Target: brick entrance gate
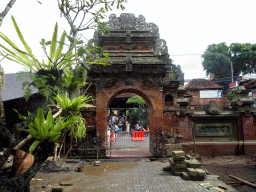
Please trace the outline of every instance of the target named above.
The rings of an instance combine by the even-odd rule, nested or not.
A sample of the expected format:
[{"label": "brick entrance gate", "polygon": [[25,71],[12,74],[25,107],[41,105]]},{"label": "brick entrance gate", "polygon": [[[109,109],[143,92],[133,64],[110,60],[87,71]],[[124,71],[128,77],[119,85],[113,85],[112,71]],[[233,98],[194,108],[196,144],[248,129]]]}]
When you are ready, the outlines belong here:
[{"label": "brick entrance gate", "polygon": [[[110,102],[118,95],[124,93],[135,93],[141,96],[147,102],[149,110],[150,142],[150,151],[153,155],[166,154],[165,143],[160,148],[160,143],[165,141],[157,139],[158,132],[164,128],[164,135],[161,133],[159,137],[163,137],[169,134],[167,130],[172,130],[177,128],[184,141],[192,143],[194,145],[181,146],[189,151],[193,150],[203,154],[225,154],[226,152],[233,154],[237,151],[255,151],[255,143],[256,134],[255,117],[256,111],[252,106],[253,100],[247,97],[248,91],[242,86],[232,91],[238,96],[231,100],[229,106],[220,106],[214,103],[211,99],[203,106],[191,107],[190,102],[193,97],[191,93],[187,94],[188,90],[182,87],[184,79],[178,67],[174,65],[169,57],[166,42],[160,38],[158,27],[153,23],[147,23],[143,16],[136,17],[132,14],[121,14],[119,18],[115,15],[110,15],[109,20],[106,25],[109,31],[102,34],[100,31],[96,31],[93,39],[89,41],[89,45],[96,45],[102,47],[102,54],[108,53],[110,65],[105,66],[99,65],[91,65],[88,81],[90,86],[87,90],[94,100],[92,108],[84,108],[83,115],[89,126],[91,122],[96,122],[94,128],[101,127],[97,132],[98,137],[101,143],[106,143],[106,138],[107,121],[100,121],[107,118],[107,112]],[[239,141],[243,140],[242,149]]]},{"label": "brick entrance gate", "polygon": [[[145,18],[141,15],[137,18],[132,14],[121,14],[120,18],[115,15],[110,15],[107,27],[110,33],[106,32],[102,34],[98,31],[95,32],[94,37],[90,42],[91,45],[96,44],[103,48],[103,53],[108,53],[110,60],[110,65],[105,66],[97,65],[92,65],[89,75],[89,81],[91,86],[88,92],[93,97],[96,108],[92,113],[96,121],[96,127],[103,127],[107,128],[107,121],[98,121],[107,117],[107,110],[112,100],[118,95],[124,93],[134,93],[141,96],[147,102],[149,111],[149,125],[152,135],[154,135],[154,125],[162,126],[164,121],[159,121],[155,122],[156,119],[163,119],[165,102],[166,95],[172,95],[176,95],[179,84],[179,77],[176,73],[175,67],[169,58],[166,42],[159,38],[158,27],[153,23],[146,23]],[[106,129],[99,129],[99,139],[106,142]],[[173,96],[171,96],[170,102],[174,107]],[[150,147],[150,152],[154,154],[154,148]],[[151,147],[153,140],[150,140]]]}]

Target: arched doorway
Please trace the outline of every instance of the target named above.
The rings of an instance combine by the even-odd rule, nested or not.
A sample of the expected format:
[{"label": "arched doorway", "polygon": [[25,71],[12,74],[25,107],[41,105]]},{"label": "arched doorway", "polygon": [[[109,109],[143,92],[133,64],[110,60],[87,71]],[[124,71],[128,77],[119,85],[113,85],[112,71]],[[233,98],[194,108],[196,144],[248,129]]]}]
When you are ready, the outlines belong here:
[{"label": "arched doorway", "polygon": [[[159,120],[160,119],[163,118],[159,115],[163,114],[162,97],[161,93],[160,91],[152,90],[146,90],[146,91],[142,89],[138,85],[128,86],[124,85],[120,83],[116,83],[119,84],[112,89],[104,89],[104,91],[101,91],[96,94],[96,128],[97,126],[99,132],[98,134],[100,139],[105,142],[107,147],[107,131],[108,121],[107,123],[108,108],[113,99],[117,96],[123,93],[134,93],[142,97],[146,102],[148,106],[149,127],[150,133],[148,140],[149,143],[147,149],[144,150],[149,151],[150,151],[152,155],[154,150],[153,146],[154,146],[153,142],[151,135],[155,133],[153,132],[153,128],[156,123],[155,120],[157,116]],[[162,122],[158,122],[159,125]],[[107,102],[102,102],[102,101],[106,101]]]},{"label": "arched doorway", "polygon": [[[148,107],[145,100],[140,96],[136,94],[139,91],[124,90],[116,94],[110,98],[108,109],[108,122],[107,139],[107,143],[108,147],[107,156],[116,157],[149,157],[153,155],[149,151],[150,136],[149,121],[149,112]],[[129,101],[132,99],[140,99],[140,101],[137,100],[137,104],[133,103],[126,104],[128,100]],[[118,126],[119,131],[115,136],[115,126]],[[138,124],[140,128],[140,132],[137,131],[135,127]],[[135,137],[138,133],[142,134],[140,138]],[[126,123],[129,123],[128,129],[127,131]],[[117,138],[114,137],[117,136]]]}]

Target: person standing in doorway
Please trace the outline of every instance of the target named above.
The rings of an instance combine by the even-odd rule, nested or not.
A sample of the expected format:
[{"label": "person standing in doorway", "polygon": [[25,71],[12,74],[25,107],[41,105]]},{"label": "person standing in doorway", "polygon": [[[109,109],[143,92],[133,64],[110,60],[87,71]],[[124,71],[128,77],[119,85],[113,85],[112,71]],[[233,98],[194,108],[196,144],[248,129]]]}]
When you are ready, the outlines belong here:
[{"label": "person standing in doorway", "polygon": [[126,131],[127,135],[129,135],[130,125],[130,123],[127,119],[126,122]]},{"label": "person standing in doorway", "polygon": [[114,124],[114,140],[115,142],[118,138],[118,134],[119,128],[117,124],[118,123]]}]

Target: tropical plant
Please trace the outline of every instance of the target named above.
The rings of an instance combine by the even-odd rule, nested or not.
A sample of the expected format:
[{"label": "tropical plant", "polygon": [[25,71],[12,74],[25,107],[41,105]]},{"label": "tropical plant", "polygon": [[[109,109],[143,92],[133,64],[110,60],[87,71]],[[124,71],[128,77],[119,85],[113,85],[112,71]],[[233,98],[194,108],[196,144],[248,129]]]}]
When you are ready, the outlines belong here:
[{"label": "tropical plant", "polygon": [[64,94],[64,92],[69,95],[69,98],[72,99],[80,95],[80,88],[86,85],[87,84],[86,82],[87,70],[85,67],[77,65],[74,69],[72,68],[68,69],[70,70],[65,70],[65,75],[62,76],[61,81],[62,88],[63,92]]},{"label": "tropical plant", "polygon": [[40,108],[39,107],[37,116],[28,126],[29,129],[28,132],[32,137],[36,139],[30,147],[29,150],[30,154],[31,153],[35,150],[36,146],[42,142],[52,142],[57,145],[59,144],[55,141],[61,136],[61,131],[68,126],[73,123],[70,119],[68,120],[63,119],[65,118],[58,118],[55,120],[52,115],[52,111],[50,109],[45,120],[44,115],[44,114],[42,109]]},{"label": "tropical plant", "polygon": [[140,106],[139,108],[135,108],[130,111],[132,112],[129,112],[129,116],[131,127],[132,129],[137,123],[137,122],[142,120],[142,112],[143,114],[142,109]]},{"label": "tropical plant", "polygon": [[76,57],[78,56],[78,52],[76,53],[72,53],[73,47],[78,43],[76,41],[72,47],[70,47],[66,54],[62,53],[64,44],[65,46],[66,31],[63,32],[59,41],[57,41],[58,26],[57,22],[55,25],[54,32],[53,31],[52,41],[45,42],[44,38],[40,42],[44,50],[47,54],[46,46],[51,44],[50,49],[49,55],[46,62],[43,58],[41,63],[32,52],[32,50],[26,42],[16,22],[14,17],[12,16],[12,20],[17,34],[25,49],[25,51],[17,47],[7,36],[0,32],[0,37],[11,47],[9,48],[0,43],[1,49],[3,53],[1,54],[5,57],[10,60],[20,64],[25,67],[31,70],[31,72],[36,72],[40,70],[49,70],[53,69],[62,70],[69,67],[73,65]]},{"label": "tropical plant", "polygon": [[79,111],[80,108],[84,107],[87,102],[91,101],[91,96],[84,96],[84,95],[77,97],[72,100],[66,95],[62,96],[63,95],[57,95],[57,96],[53,98],[55,99],[62,109],[62,117],[64,117],[67,121],[69,120],[73,121],[73,124],[70,124],[68,127],[71,136],[73,136],[76,140],[85,136],[86,132],[85,121]]},{"label": "tropical plant", "polygon": [[55,97],[54,98],[60,106],[62,109],[62,115],[63,113],[65,117],[66,116],[68,115],[72,112],[74,112],[78,113],[80,108],[84,107],[87,102],[91,101],[91,96],[88,95],[86,96],[83,95],[75,98],[72,100],[69,98],[67,94],[65,95],[58,95]]}]

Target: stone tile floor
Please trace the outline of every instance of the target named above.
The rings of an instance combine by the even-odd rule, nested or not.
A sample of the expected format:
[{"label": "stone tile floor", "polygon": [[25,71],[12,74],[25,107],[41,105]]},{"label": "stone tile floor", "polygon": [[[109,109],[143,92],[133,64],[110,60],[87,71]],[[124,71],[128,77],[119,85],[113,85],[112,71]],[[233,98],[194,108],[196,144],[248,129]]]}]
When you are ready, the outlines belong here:
[{"label": "stone tile floor", "polygon": [[124,133],[119,133],[118,138],[116,142],[111,142],[110,148],[111,149],[107,151],[107,156],[112,157],[152,157],[152,155],[149,151],[149,143],[150,139],[149,136],[144,138],[146,139],[143,141],[134,141],[130,140],[132,139],[131,135],[127,135],[124,131]]},{"label": "stone tile floor", "polygon": [[[189,192],[201,192],[205,191],[212,192],[216,190],[206,189],[200,185],[200,183],[209,182],[214,186],[218,186],[220,184],[225,185],[224,181],[217,180],[195,181],[184,181],[181,177],[172,175],[172,173],[163,171],[163,166],[169,165],[168,163],[159,161],[150,161],[150,158],[145,157],[153,157],[149,151],[149,137],[145,137],[145,141],[137,141],[135,142],[131,140],[131,136],[124,133],[125,134],[119,134],[117,142],[112,142],[111,147],[111,157],[116,157],[106,160],[102,160],[102,164],[99,166],[90,166],[89,164],[85,165],[84,172],[75,172],[77,163],[73,165],[72,169],[68,171],[59,171],[47,173],[38,172],[35,178],[43,179],[31,181],[31,192],[39,191],[50,192],[52,187],[58,187],[62,181],[72,182],[72,186],[63,188],[65,192],[117,192],[180,192],[184,191]],[[235,192],[236,190],[229,186],[228,192]],[[66,162],[64,166],[70,166]]]},{"label": "stone tile floor", "polygon": [[[163,171],[163,166],[167,165],[167,162],[154,161],[150,161],[144,158],[140,159],[136,158],[126,159],[112,160],[103,160],[103,163],[99,166],[93,166],[82,172],[68,171],[70,172],[55,172],[45,173],[39,172],[34,178],[44,179],[40,181],[33,181],[31,184],[31,192],[42,191],[46,192],[51,191],[52,186],[57,186],[62,181],[68,181],[72,182],[72,186],[68,187],[64,187],[64,191],[77,192],[143,192],[179,192],[183,191],[190,192],[201,192],[206,191],[211,192],[216,191],[207,189],[201,186],[200,183],[205,182],[210,182],[213,186],[224,185],[226,184],[222,181],[218,180],[194,181],[184,181],[181,177],[172,175],[172,173]],[[232,192],[237,191],[229,186],[228,192]],[[46,186],[45,188],[41,188],[42,184]],[[51,187],[47,187],[49,184]]]}]

